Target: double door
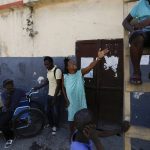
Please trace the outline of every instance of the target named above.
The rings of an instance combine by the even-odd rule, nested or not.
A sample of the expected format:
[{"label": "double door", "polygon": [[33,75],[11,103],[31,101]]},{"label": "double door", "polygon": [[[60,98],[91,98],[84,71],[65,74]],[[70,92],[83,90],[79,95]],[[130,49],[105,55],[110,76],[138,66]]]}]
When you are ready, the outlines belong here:
[{"label": "double door", "polygon": [[87,66],[92,60],[96,59],[99,48],[103,49],[108,48],[109,52],[107,56],[99,62],[93,70],[88,74],[84,77],[85,82],[85,86],[86,96],[88,107],[94,114],[95,118],[96,121],[99,126],[114,125],[118,125],[122,122],[123,114],[123,40],[121,39],[115,39],[107,40],[104,39],[100,40],[93,40],[77,41],[76,44],[76,50],[77,64],[79,68],[81,68]]}]

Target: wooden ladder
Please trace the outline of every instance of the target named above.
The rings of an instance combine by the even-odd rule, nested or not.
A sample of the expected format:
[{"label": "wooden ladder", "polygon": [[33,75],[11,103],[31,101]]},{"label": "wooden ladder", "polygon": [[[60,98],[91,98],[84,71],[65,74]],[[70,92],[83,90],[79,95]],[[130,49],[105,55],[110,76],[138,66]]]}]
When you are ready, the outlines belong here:
[{"label": "wooden ladder", "polygon": [[[126,120],[130,121],[131,111],[131,103],[130,105],[131,100],[130,96],[130,92],[135,92],[133,91],[140,92],[150,92],[150,83],[144,83],[141,85],[132,85],[129,83],[130,71],[130,65],[129,58],[130,60],[129,49],[128,36],[128,32],[126,31],[124,31],[124,120]],[[124,150],[131,150],[131,138],[135,138],[139,139],[146,140],[150,141],[150,128],[141,127],[137,126],[132,126],[132,124],[128,132],[124,134]],[[138,0],[123,0],[123,12],[124,18],[128,15],[129,11],[128,10],[128,4],[131,2],[135,2]],[[144,50],[144,54],[149,54],[150,56],[150,50]]]}]

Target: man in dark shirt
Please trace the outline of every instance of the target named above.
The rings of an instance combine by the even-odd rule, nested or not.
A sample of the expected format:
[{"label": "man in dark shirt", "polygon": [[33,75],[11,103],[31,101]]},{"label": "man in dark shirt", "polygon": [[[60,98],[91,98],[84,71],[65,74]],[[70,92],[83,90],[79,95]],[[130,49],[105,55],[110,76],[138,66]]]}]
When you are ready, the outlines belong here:
[{"label": "man in dark shirt", "polygon": [[3,105],[2,110],[2,112],[0,114],[0,129],[2,132],[7,142],[6,141],[5,148],[8,148],[12,143],[14,138],[14,134],[12,130],[11,131],[10,123],[14,112],[19,103],[19,101],[25,97],[25,92],[23,90],[14,88],[14,85],[13,80],[7,79],[8,80],[4,80],[3,83],[4,91],[3,91],[1,96]]}]

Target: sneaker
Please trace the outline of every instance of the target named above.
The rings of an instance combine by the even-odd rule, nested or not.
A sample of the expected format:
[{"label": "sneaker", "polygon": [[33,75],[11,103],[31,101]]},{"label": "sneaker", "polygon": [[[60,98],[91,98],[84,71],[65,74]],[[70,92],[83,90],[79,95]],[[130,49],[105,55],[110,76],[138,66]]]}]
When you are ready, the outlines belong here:
[{"label": "sneaker", "polygon": [[47,123],[44,127],[45,129],[50,127],[49,123],[48,125]]},{"label": "sneaker", "polygon": [[53,127],[52,128],[52,135],[56,135],[57,128],[55,126]]},{"label": "sneaker", "polygon": [[11,138],[10,140],[9,140],[5,143],[5,147],[4,148],[6,149],[10,147],[12,145],[13,141]]}]

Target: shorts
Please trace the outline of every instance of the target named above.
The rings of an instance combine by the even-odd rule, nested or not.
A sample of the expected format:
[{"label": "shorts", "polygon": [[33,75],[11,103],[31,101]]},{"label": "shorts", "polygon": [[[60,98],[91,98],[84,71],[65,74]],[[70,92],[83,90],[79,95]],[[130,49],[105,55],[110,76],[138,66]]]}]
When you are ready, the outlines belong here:
[{"label": "shorts", "polygon": [[130,45],[134,38],[135,39],[137,36],[142,35],[144,39],[144,47],[150,47],[150,31],[146,31],[139,30],[135,31],[134,31],[129,38],[129,44],[130,42]]}]

